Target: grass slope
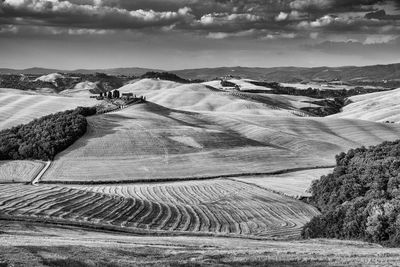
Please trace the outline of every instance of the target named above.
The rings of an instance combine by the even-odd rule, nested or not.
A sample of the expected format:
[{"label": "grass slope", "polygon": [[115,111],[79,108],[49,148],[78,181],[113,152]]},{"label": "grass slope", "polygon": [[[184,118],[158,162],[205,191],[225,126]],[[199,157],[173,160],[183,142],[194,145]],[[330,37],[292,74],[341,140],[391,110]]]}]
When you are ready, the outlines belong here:
[{"label": "grass slope", "polygon": [[5,129],[19,124],[26,123],[36,118],[46,115],[70,109],[73,109],[79,106],[92,106],[96,104],[96,100],[85,98],[64,97],[51,95],[44,95],[32,93],[24,93],[18,90],[11,90],[9,91],[4,90],[0,91],[0,129]]},{"label": "grass slope", "polygon": [[241,181],[252,184],[277,192],[282,193],[289,196],[296,197],[310,196],[311,194],[307,192],[311,185],[312,181],[319,179],[322,175],[326,175],[332,172],[333,168],[321,168],[323,169],[318,169],[299,171],[281,174],[275,175],[268,175],[255,177],[233,178],[238,181]]},{"label": "grass slope", "polygon": [[148,103],[130,107],[118,112],[88,118],[88,132],[70,147],[58,155],[50,168],[43,177],[44,181],[96,182],[103,181],[141,181],[163,179],[193,179],[212,176],[262,173],[286,169],[334,165],[334,155],[353,147],[376,144],[385,140],[393,140],[399,137],[400,127],[397,125],[391,125],[355,120],[260,116],[219,113],[198,113],[169,109],[153,103]]},{"label": "grass slope", "polygon": [[331,117],[352,118],[361,119],[366,120],[384,122],[382,121],[400,122],[400,89],[396,89],[396,90],[384,92],[373,93],[364,95],[354,96],[349,99],[354,102],[344,107],[342,112],[334,115]]},{"label": "grass slope", "polygon": [[44,166],[44,163],[37,161],[0,161],[0,183],[23,182],[31,182],[34,177],[39,173]]}]

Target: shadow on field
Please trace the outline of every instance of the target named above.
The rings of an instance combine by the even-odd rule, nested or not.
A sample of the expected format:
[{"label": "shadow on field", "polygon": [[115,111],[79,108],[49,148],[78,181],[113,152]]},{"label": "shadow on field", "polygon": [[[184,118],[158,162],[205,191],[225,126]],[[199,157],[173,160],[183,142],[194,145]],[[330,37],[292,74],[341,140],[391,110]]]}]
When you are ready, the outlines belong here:
[{"label": "shadow on field", "polygon": [[88,143],[90,139],[96,138],[100,138],[107,135],[117,132],[116,127],[122,126],[118,122],[109,117],[99,116],[94,116],[92,117],[88,117],[88,124],[87,131],[84,136],[83,136],[76,141],[69,147],[65,150],[56,155],[55,160],[62,156],[66,155],[71,152],[80,148],[85,147]]},{"label": "shadow on field", "polygon": [[[199,129],[218,131],[214,133],[208,132],[205,134],[197,136],[194,139],[199,139],[204,149],[214,149],[217,147],[220,149],[229,149],[241,147],[247,147],[251,146],[256,147],[274,147],[274,148],[287,150],[288,149],[261,142],[246,137],[233,130],[208,120],[205,118],[201,118],[203,115],[199,113],[168,108],[164,106],[151,102],[146,102],[142,107],[149,112],[168,119],[176,123],[180,126],[190,127]],[[115,114],[115,113],[108,116],[118,116],[119,119],[123,118],[132,119],[132,117],[125,116],[121,114]],[[182,118],[177,118],[182,114]]]}]

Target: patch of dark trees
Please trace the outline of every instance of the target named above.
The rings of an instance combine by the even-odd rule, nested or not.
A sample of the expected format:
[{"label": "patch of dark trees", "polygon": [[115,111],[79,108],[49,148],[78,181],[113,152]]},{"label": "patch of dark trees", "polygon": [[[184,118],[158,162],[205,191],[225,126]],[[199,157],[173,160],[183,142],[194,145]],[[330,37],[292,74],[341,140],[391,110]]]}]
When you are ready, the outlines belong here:
[{"label": "patch of dark trees", "polygon": [[10,88],[24,90],[31,90],[37,88],[55,88],[55,86],[53,83],[45,82],[39,80],[37,81],[26,79],[25,79],[20,75],[12,74],[8,75],[2,74],[4,75],[0,75],[0,87],[3,88]]},{"label": "patch of dark trees", "polygon": [[186,84],[191,83],[200,83],[205,81],[203,80],[198,79],[192,80],[184,79],[173,73],[165,72],[148,72],[144,74],[139,78],[145,79],[144,78],[154,79],[158,79],[172,81],[174,82]]},{"label": "patch of dark trees", "polygon": [[[336,90],[324,89],[322,90],[313,88],[303,89],[299,89],[292,87],[285,87],[276,82],[249,81],[249,83],[253,84],[257,86],[261,86],[272,89],[269,93],[278,94],[294,95],[299,96],[304,96],[321,99],[328,98],[340,98],[344,99],[352,96],[371,93],[384,91],[386,90],[379,89],[359,87],[346,90],[347,89],[340,90]],[[265,93],[265,90],[252,90],[248,92],[261,93]]]},{"label": "patch of dark trees", "polygon": [[323,117],[335,114],[341,112],[342,108],[352,102],[349,99],[345,98],[334,98],[332,99],[325,99],[317,101],[305,101],[303,102],[318,105],[318,107],[313,106],[300,108],[302,109],[301,110],[313,115]]},{"label": "patch of dark trees", "polygon": [[317,207],[323,214],[314,218],[303,227],[302,234],[303,238],[331,238],[364,240],[390,246],[400,246],[400,140],[392,142],[385,142],[379,145],[368,148],[363,147],[350,150],[346,153],[342,153],[336,156],[336,166],[331,174],[321,177],[319,181],[314,181],[311,187],[312,196],[308,201]]},{"label": "patch of dark trees", "polygon": [[85,117],[96,114],[96,107],[79,107],[73,110],[69,110],[41,117],[26,124],[19,125],[5,130],[0,131],[0,160],[19,160],[28,159],[49,160],[53,159],[56,154],[62,151],[71,145],[79,138],[84,135],[87,129],[87,121]]}]

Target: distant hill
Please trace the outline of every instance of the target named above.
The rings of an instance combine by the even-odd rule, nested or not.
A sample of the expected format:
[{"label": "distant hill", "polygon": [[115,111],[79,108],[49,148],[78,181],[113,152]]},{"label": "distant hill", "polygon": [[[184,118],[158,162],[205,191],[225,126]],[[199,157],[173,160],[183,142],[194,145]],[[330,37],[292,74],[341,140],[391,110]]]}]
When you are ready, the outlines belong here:
[{"label": "distant hill", "polygon": [[[230,67],[208,68],[190,69],[167,71],[186,79],[192,79],[211,80],[217,78],[227,76],[238,77],[257,80],[264,80],[280,82],[293,82],[317,80],[328,81],[336,80],[358,82],[366,82],[388,80],[394,80],[400,82],[400,63],[397,64],[365,66],[361,67],[354,66],[338,67],[317,67],[313,68],[291,67],[257,68],[259,67]],[[30,68],[25,70],[4,69],[0,69],[0,73],[46,74],[58,72],[61,73],[73,73],[92,74],[98,72],[114,75],[133,75],[140,76],[148,72],[162,72],[163,70],[140,68],[121,68],[99,69],[60,70],[40,68]]]},{"label": "distant hill", "polygon": [[334,80],[351,81],[366,81],[389,80],[400,80],[400,63],[398,64],[382,65],[378,65],[359,67],[352,66],[342,67],[320,67],[312,68],[290,67],[262,68],[238,67],[205,68],[199,69],[193,69],[170,71],[181,77],[188,79],[200,79],[209,80],[218,77],[231,76],[235,77],[236,76],[244,78],[259,80],[265,80],[281,82],[292,82],[318,80],[326,80],[330,81]]},{"label": "distant hill", "polygon": [[73,73],[88,74],[103,73],[111,75],[120,75],[133,76],[131,75],[139,76],[152,71],[161,72],[162,70],[155,69],[139,68],[122,68],[100,69],[86,69],[66,70],[52,69],[42,68],[38,68],[34,68],[22,69],[18,70],[16,69],[0,68],[0,73],[5,74],[35,74],[40,75],[52,73]]}]

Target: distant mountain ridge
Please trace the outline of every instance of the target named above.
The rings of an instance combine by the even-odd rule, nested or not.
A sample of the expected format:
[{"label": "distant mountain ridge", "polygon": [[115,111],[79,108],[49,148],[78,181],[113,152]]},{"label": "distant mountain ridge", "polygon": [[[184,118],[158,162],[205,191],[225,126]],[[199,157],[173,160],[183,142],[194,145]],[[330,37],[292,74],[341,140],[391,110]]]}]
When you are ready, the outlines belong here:
[{"label": "distant mountain ridge", "polygon": [[317,67],[313,68],[293,67],[258,68],[240,67],[231,67],[211,68],[193,69],[170,71],[186,79],[203,79],[208,80],[217,77],[229,76],[229,75],[258,80],[266,80],[280,82],[292,82],[318,80],[325,80],[329,81],[336,80],[346,81],[359,80],[400,80],[400,63],[397,64],[365,66],[361,67],[354,66],[336,67]]},{"label": "distant mountain ridge", "polygon": [[40,75],[52,73],[75,73],[88,74],[103,73],[111,75],[122,75],[133,76],[131,75],[139,76],[152,71],[159,72],[163,71],[158,69],[138,68],[134,67],[130,68],[121,68],[99,69],[86,69],[66,70],[56,69],[44,68],[35,67],[31,68],[23,69],[18,69],[0,68],[0,74],[31,74]]},{"label": "distant mountain ridge", "polygon": [[[396,80],[400,81],[400,63],[395,64],[363,66],[361,67],[356,66],[334,67],[316,67],[312,68],[296,67],[275,67],[271,68],[251,67],[226,67],[210,68],[188,69],[168,71],[186,79],[197,79],[210,80],[216,78],[227,76],[236,76],[249,79],[274,81],[279,82],[293,82],[317,80],[324,80],[331,81],[335,80],[348,81],[369,81]],[[57,72],[66,73],[75,73],[90,74],[98,72],[114,75],[132,75],[139,76],[151,71],[162,72],[163,70],[143,68],[138,68],[133,68],[88,69],[63,70],[40,68],[32,68],[20,70],[0,68],[0,73],[25,74],[45,74]]]}]

